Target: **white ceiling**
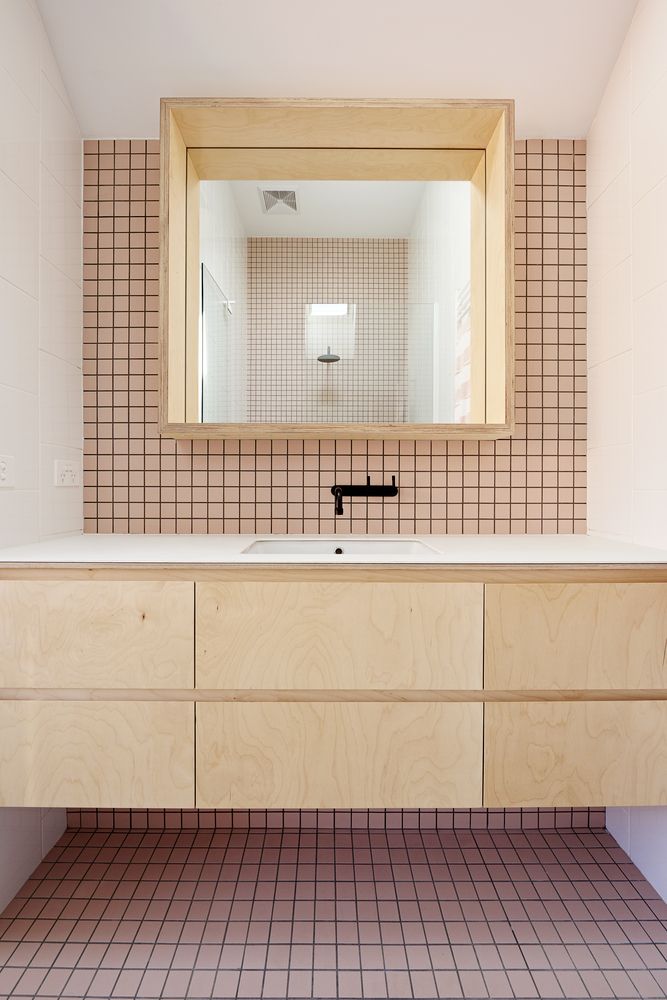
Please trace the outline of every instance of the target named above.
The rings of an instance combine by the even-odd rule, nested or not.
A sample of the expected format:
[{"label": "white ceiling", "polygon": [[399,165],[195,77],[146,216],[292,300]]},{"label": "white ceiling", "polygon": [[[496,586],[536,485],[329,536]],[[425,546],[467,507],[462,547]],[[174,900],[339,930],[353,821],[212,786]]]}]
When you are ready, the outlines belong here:
[{"label": "white ceiling", "polygon": [[[410,236],[424,188],[424,181],[285,181],[230,181],[232,194],[246,235],[257,237],[350,238],[404,238]],[[259,188],[276,189],[294,189],[297,193],[298,215],[268,215],[262,210]],[[227,183],[214,181],[202,183]]]},{"label": "white ceiling", "polygon": [[633,12],[637,0],[338,0],[334,3],[305,0],[37,0],[85,137],[155,137],[158,133],[158,103],[160,96],[516,98],[518,137],[585,137]]}]

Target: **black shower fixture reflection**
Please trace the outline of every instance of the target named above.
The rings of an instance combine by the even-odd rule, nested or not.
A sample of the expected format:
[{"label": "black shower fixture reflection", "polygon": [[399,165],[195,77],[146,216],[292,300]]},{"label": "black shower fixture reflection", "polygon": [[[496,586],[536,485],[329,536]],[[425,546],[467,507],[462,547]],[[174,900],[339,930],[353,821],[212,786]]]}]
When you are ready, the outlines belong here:
[{"label": "black shower fixture reflection", "polygon": [[337,353],[332,353],[330,346],[327,346],[327,349],[325,353],[318,355],[317,361],[326,364],[331,364],[340,361],[340,357]]}]

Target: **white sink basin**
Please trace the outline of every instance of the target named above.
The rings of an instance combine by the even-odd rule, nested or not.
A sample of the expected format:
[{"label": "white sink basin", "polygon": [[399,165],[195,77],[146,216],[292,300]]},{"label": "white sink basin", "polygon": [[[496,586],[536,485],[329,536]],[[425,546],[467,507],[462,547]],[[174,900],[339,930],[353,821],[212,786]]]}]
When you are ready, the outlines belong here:
[{"label": "white sink basin", "polygon": [[297,538],[264,539],[255,541],[242,551],[246,555],[279,555],[360,556],[422,556],[435,553],[434,549],[418,540],[406,539],[364,539],[354,538],[324,539],[311,539]]}]

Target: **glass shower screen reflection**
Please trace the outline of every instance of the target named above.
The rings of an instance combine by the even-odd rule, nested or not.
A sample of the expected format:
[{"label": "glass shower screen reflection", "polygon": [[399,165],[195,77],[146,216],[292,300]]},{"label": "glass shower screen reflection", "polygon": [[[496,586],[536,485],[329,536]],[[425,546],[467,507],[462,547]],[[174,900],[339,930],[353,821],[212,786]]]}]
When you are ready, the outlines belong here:
[{"label": "glass shower screen reflection", "polygon": [[472,261],[471,184],[467,181],[214,180],[201,182],[199,234],[201,273],[200,370],[201,420],[205,423],[463,423],[484,420],[475,396],[475,339],[484,341],[471,313]]},{"label": "glass shower screen reflection", "polygon": [[242,332],[235,320],[234,307],[238,304],[229,299],[206,265],[201,263],[201,395],[201,420],[205,423],[241,422],[245,420],[245,361]]}]

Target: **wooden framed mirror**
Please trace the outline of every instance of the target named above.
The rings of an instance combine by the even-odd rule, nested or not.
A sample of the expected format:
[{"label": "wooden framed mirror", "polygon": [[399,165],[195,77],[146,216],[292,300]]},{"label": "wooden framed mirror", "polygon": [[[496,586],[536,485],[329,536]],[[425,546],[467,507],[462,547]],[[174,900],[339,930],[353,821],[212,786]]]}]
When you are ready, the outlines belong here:
[{"label": "wooden framed mirror", "polygon": [[160,430],[164,436],[184,438],[496,438],[510,435],[513,425],[513,103],[508,101],[304,101],[163,99],[161,117],[161,301]]}]

